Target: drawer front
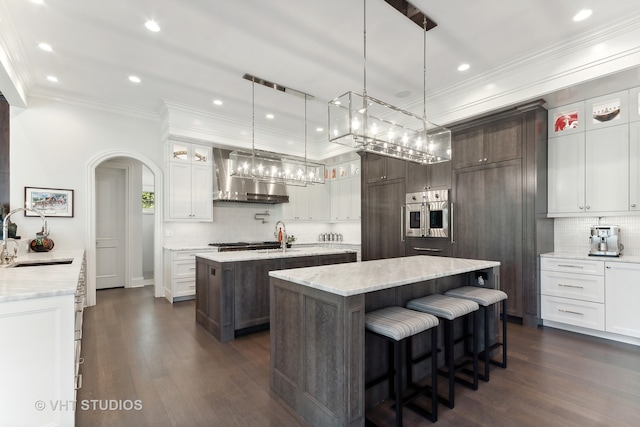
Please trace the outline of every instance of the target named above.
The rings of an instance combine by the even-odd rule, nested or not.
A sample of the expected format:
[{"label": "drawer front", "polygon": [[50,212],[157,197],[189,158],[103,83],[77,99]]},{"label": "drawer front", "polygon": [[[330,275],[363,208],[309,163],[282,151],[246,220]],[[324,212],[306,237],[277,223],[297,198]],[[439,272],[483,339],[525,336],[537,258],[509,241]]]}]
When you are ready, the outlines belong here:
[{"label": "drawer front", "polygon": [[584,260],[564,259],[543,257],[541,260],[541,269],[545,270],[572,273],[587,274],[604,275],[604,261],[590,260]]},{"label": "drawer front", "polygon": [[186,296],[190,296],[195,295],[195,278],[190,279],[177,279],[172,283],[174,284],[173,289],[173,298]]},{"label": "drawer front", "polygon": [[173,268],[172,270],[174,278],[195,277],[196,266],[195,259],[183,261],[175,261],[173,264]]},{"label": "drawer front", "polygon": [[600,303],[604,303],[604,296],[605,292],[604,281],[604,276],[576,274],[551,271],[541,271],[541,294],[545,295],[569,298],[573,299]]},{"label": "drawer front", "polygon": [[196,252],[194,251],[177,251],[173,252],[173,261],[180,261],[195,260],[195,256]]},{"label": "drawer front", "polygon": [[542,295],[541,300],[541,315],[544,320],[549,320],[596,330],[604,331],[605,321],[605,309],[603,304],[575,300],[571,299]]}]

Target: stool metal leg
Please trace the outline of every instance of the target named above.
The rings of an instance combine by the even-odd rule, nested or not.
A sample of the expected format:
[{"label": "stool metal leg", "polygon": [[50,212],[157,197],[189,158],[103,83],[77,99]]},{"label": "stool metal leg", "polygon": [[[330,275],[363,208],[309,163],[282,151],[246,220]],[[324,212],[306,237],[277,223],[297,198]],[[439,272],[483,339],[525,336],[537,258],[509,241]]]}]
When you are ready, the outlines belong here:
[{"label": "stool metal leg", "polygon": [[477,309],[473,314],[473,385],[472,389],[477,391],[478,387],[478,347],[479,347],[478,343],[479,339],[478,335],[479,323],[479,313]]},{"label": "stool metal leg", "polygon": [[395,387],[396,391],[395,396],[396,427],[402,427],[402,418],[403,414],[402,399],[402,359],[401,355],[402,351],[402,341],[396,341],[393,343],[394,351],[395,381]]}]

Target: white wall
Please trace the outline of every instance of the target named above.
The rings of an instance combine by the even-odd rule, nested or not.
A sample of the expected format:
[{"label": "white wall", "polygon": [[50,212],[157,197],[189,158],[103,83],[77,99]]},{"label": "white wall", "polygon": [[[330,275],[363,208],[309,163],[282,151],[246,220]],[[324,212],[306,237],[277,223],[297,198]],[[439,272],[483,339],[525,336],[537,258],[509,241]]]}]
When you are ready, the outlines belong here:
[{"label": "white wall", "polygon": [[[87,193],[94,190],[86,188],[87,163],[100,154],[114,149],[143,154],[162,167],[161,125],[159,119],[137,118],[86,107],[32,98],[28,109],[11,107],[10,140],[11,154],[11,209],[24,206],[24,186],[69,189],[74,189],[74,218],[48,218],[52,238],[59,249],[71,249],[84,248],[87,222],[86,213]],[[16,215],[12,218],[18,225],[18,234],[24,238],[33,235],[40,227],[40,218],[26,218]]]}]

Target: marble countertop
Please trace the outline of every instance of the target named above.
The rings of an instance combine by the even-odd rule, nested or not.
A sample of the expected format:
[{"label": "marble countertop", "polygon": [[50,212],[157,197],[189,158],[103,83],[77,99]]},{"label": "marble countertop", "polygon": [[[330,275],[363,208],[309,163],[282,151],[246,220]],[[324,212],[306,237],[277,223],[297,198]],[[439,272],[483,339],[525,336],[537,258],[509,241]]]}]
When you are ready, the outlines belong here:
[{"label": "marble countertop", "polygon": [[19,267],[9,267],[3,266],[0,270],[0,303],[4,302],[62,295],[75,294],[84,254],[83,250],[54,250],[50,252],[38,253],[28,253],[18,256],[15,263],[28,262],[52,262],[73,259],[72,264]]},{"label": "marble countertop", "polygon": [[640,256],[632,256],[622,255],[618,257],[598,256],[590,256],[587,254],[565,253],[552,252],[550,253],[545,253],[540,255],[541,257],[552,258],[558,258],[579,260],[600,261],[610,262],[633,263],[640,263]]},{"label": "marble countertop", "polygon": [[358,253],[355,250],[343,248],[329,248],[316,246],[310,247],[304,246],[302,247],[293,247],[284,252],[280,249],[256,250],[223,252],[203,253],[196,253],[196,256],[218,262],[234,262],[258,260],[278,258],[284,258],[308,256],[325,255],[348,253]]},{"label": "marble countertop", "polygon": [[[163,246],[164,249],[172,251],[179,251],[183,250],[198,251],[196,250],[205,251],[214,251],[218,249],[211,246],[205,243],[206,244],[167,244]],[[309,247],[307,246],[322,247],[333,246],[338,247],[342,245],[346,247],[347,246],[360,246],[360,243],[353,243],[341,241],[327,241],[311,242],[305,243],[297,241],[292,245],[300,247]]]},{"label": "marble countertop", "polygon": [[301,285],[343,296],[351,296],[413,283],[499,266],[500,262],[455,258],[418,255],[414,256],[351,263],[273,271],[269,272],[269,276]]}]

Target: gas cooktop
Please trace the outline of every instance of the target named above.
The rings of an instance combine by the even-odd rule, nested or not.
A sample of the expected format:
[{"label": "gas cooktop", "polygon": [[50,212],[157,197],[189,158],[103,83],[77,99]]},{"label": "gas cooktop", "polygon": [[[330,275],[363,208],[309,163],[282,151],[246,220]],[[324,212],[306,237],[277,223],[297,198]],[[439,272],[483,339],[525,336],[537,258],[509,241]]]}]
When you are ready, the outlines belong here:
[{"label": "gas cooktop", "polygon": [[276,249],[280,247],[280,243],[276,241],[263,241],[259,242],[236,242],[214,243],[209,243],[209,246],[218,247],[220,252],[231,251],[251,250],[270,249]]}]

